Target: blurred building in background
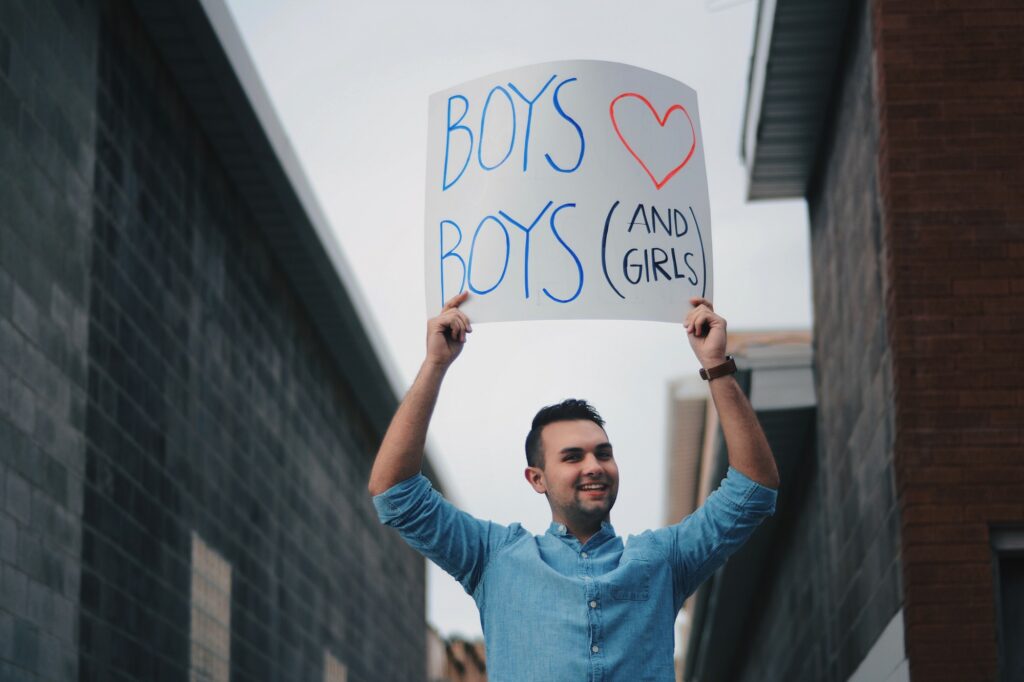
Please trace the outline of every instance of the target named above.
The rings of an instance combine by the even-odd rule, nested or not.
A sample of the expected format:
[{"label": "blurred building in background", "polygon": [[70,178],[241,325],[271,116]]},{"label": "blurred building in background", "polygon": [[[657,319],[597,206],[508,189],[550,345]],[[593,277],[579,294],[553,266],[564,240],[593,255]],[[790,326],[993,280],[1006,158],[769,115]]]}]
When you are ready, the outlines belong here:
[{"label": "blurred building in background", "polygon": [[0,2],[0,616],[0,680],[286,680],[344,682],[426,679],[425,561],[378,522],[365,487],[373,454],[397,402],[393,376],[373,345],[374,334],[349,274],[221,0]]},{"label": "blurred building in background", "polygon": [[[731,679],[729,665],[743,655],[745,630],[751,616],[762,604],[764,592],[785,555],[805,492],[808,468],[813,464],[815,441],[815,404],[809,332],[730,333],[728,352],[737,359],[737,380],[749,397],[777,459],[782,483],[776,514],[765,521],[752,538],[687,600],[680,615],[677,636],[677,671],[679,680]],[[669,442],[666,524],[676,523],[699,507],[724,477],[728,466],[727,448],[705,382],[695,375],[674,382],[669,389]],[[799,613],[781,618],[778,627],[799,627]]]},{"label": "blurred building in background", "polygon": [[[769,561],[751,589],[713,596],[729,574],[751,571],[740,553],[715,577],[704,606],[697,594],[685,663],[686,679],[704,682],[754,680],[889,682],[1024,681],[1024,454],[1024,112],[1024,14],[1019,3],[1003,0],[760,0],[743,141],[751,199],[805,197],[810,216],[814,316],[813,371],[816,400],[816,448],[798,468],[786,470],[791,453],[775,450],[783,466],[783,487]],[[772,530],[766,525],[742,552],[754,552]],[[747,599],[737,616],[736,596]]]},{"label": "blurred building in background", "polygon": [[486,650],[484,641],[480,639],[471,641],[455,636],[443,640],[433,628],[428,628],[428,665],[427,676],[428,682],[487,682],[486,665]]}]

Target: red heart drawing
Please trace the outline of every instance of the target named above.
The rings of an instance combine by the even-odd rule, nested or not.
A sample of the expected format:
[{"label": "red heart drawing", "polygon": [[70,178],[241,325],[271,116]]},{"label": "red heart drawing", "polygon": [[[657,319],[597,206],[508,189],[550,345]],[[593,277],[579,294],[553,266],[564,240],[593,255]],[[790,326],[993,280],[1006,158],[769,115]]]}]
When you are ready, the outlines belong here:
[{"label": "red heart drawing", "polygon": [[[645,97],[637,93],[628,92],[620,94],[612,100],[609,111],[614,128],[619,138],[628,151],[637,161],[653,182],[658,191],[679,171],[688,163],[694,153],[696,145],[696,137],[693,122],[685,108],[680,104],[675,104],[668,108],[663,117],[659,117],[655,109]],[[684,159],[659,181],[651,172],[647,165],[625,139],[620,130],[615,117],[615,105],[624,98],[636,98],[643,102],[654,116],[660,127],[664,128],[669,117],[674,111],[682,111],[690,124],[692,139],[690,148]]]}]

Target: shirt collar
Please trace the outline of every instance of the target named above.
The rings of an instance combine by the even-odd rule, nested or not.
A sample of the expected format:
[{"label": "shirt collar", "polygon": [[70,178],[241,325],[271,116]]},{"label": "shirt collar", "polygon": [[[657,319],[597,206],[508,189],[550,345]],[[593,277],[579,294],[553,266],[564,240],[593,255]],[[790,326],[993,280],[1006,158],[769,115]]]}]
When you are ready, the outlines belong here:
[{"label": "shirt collar", "polygon": [[[615,533],[613,526],[607,521],[602,521],[600,529],[587,541],[587,545],[595,547],[614,537]],[[549,526],[548,533],[565,540],[578,541],[565,525],[554,521]]]}]

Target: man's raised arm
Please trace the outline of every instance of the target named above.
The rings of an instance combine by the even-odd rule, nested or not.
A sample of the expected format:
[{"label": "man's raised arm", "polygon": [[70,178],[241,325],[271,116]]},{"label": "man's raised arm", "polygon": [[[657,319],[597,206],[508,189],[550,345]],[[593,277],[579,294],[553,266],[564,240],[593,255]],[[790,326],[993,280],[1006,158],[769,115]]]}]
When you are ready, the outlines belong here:
[{"label": "man's raised arm", "polygon": [[[710,388],[726,443],[730,465],[757,483],[775,489],[779,487],[780,480],[776,464],[765,435],[747,398],[732,374],[709,380]],[[690,303],[695,306],[686,317],[685,326],[692,349],[706,371],[726,362],[726,320],[713,312],[712,303],[702,298],[691,298]]]},{"label": "man's raised arm", "polygon": [[420,472],[428,427],[439,393],[442,382],[447,370],[460,353],[466,341],[466,334],[472,331],[469,319],[458,307],[469,297],[465,292],[448,301],[439,315],[428,321],[425,358],[414,382],[395,414],[379,448],[369,479],[368,490],[373,495],[377,495]]}]

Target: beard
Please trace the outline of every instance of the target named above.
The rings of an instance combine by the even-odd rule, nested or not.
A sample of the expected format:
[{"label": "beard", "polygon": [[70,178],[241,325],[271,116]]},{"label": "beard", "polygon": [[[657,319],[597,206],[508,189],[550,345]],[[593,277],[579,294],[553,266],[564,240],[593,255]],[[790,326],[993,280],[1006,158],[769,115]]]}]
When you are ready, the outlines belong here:
[{"label": "beard", "polygon": [[592,499],[588,499],[585,492],[576,489],[572,499],[569,503],[562,506],[562,512],[566,517],[586,522],[602,521],[608,517],[617,497],[617,491],[610,484],[603,496]]}]

